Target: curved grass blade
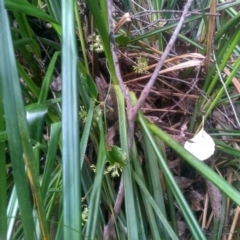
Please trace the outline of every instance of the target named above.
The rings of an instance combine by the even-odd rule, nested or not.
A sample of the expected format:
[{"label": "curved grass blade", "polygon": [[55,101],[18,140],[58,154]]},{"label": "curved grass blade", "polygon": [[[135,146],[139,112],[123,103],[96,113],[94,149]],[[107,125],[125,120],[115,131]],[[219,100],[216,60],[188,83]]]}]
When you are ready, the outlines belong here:
[{"label": "curved grass blade", "polygon": [[7,10],[14,11],[26,14],[27,15],[42,19],[51,23],[54,28],[58,34],[60,37],[61,35],[61,27],[57,21],[58,20],[56,20],[47,14],[43,11],[34,6],[29,3],[25,1],[17,1],[5,0],[5,6]]},{"label": "curved grass blade", "polygon": [[154,134],[164,141],[166,144],[174,150],[184,159],[191,165],[207,179],[215,185],[230,198],[237,204],[240,205],[240,192],[238,191],[232,186],[228,183],[215,172],[205,164],[201,161],[200,161],[194,156],[186,150],[178,143],[174,140],[166,133],[153,124],[152,124],[148,122],[147,126],[151,131]]},{"label": "curved grass blade", "polygon": [[45,122],[45,118],[47,114],[47,108],[45,105],[31,104],[26,107],[26,116],[28,123],[29,130],[31,139],[33,139],[38,142],[40,142],[42,137],[43,127]]},{"label": "curved grass blade", "polygon": [[46,74],[45,74],[41,89],[38,101],[38,104],[42,104],[46,102],[48,93],[49,92],[50,86],[52,79],[52,73],[53,75],[55,65],[58,57],[60,53],[61,52],[55,52],[48,67]]},{"label": "curved grass blade", "polygon": [[7,10],[14,11],[26,14],[27,15],[42,19],[48,21],[52,23],[58,23],[55,19],[50,16],[43,11],[34,6],[29,3],[25,1],[17,1],[5,0],[5,6]]},{"label": "curved grass blade", "polygon": [[[22,39],[33,39],[34,37],[34,35],[28,20],[25,14],[19,13],[14,11],[13,13],[14,15],[15,21],[17,22],[19,33]],[[36,44],[28,45],[28,48],[32,49],[29,52],[31,51],[32,55],[37,55],[35,56],[40,57],[40,50],[39,45],[35,43]],[[23,48],[25,48],[24,44],[23,47],[18,50],[20,50]],[[35,64],[34,61],[33,62],[33,64]],[[34,58],[32,59],[35,60]],[[34,66],[37,67],[39,66]]]},{"label": "curved grass blade", "polygon": [[225,143],[216,139],[215,142],[217,145],[217,149],[218,151],[226,153],[230,155],[230,156],[234,156],[238,158],[240,158],[240,154],[239,150],[231,147]]},{"label": "curved grass blade", "polygon": [[38,50],[38,51],[34,53],[37,54],[38,57],[40,57],[40,49],[37,48],[38,46],[37,41],[31,38],[22,38],[24,39],[19,39],[14,41],[13,43],[14,47],[15,50],[19,50],[23,47],[29,46],[29,45]]},{"label": "curved grass blade", "polygon": [[39,90],[35,83],[33,81],[28,75],[25,71],[23,67],[20,63],[16,62],[18,70],[19,75],[21,76],[26,84],[30,90],[35,96],[37,99],[39,96]]}]

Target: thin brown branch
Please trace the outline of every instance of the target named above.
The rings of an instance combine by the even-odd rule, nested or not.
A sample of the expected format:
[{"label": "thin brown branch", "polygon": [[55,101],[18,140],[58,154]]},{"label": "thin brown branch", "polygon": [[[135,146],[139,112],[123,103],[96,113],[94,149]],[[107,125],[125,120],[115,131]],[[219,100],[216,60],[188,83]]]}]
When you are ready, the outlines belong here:
[{"label": "thin brown branch", "polygon": [[[214,38],[215,28],[215,16],[211,16],[209,19],[207,35],[207,43],[206,41],[207,46],[206,57],[205,66],[205,70],[207,73],[210,67],[211,59],[211,55]],[[212,0],[210,4],[210,12],[214,14],[216,13],[216,4],[217,6],[216,0]]]},{"label": "thin brown branch", "polygon": [[[108,23],[109,28],[110,42],[110,46],[114,64],[116,76],[120,87],[126,101],[128,111],[127,112],[131,111],[133,107],[129,96],[128,91],[123,82],[123,81],[120,70],[119,63],[116,52],[116,46],[114,36],[114,32],[112,16],[111,5],[111,0],[107,0],[108,17],[109,25]],[[124,192],[123,177],[121,177],[121,180],[114,208],[114,212],[111,216],[108,222],[108,223],[104,229],[104,240],[108,240],[110,239],[112,234],[113,234],[113,230],[115,219],[117,216],[120,210],[123,200],[124,196]],[[128,126],[132,126],[129,128],[131,135],[128,132],[128,136],[132,136],[133,131],[134,127],[134,121]],[[127,139],[129,144],[128,146],[129,150],[131,149],[131,145],[132,141],[129,141],[131,139]]]},{"label": "thin brown branch", "polygon": [[[195,80],[192,81],[192,83],[190,83],[190,87],[188,91],[183,95],[181,97],[179,101],[174,105],[167,110],[172,110],[176,107],[180,105],[179,104],[183,101],[184,101],[184,100],[194,88],[195,86],[196,88],[196,85],[199,79],[200,69],[201,69],[200,67],[197,73],[197,75],[195,79]],[[164,113],[163,113],[159,119],[162,120],[163,118],[167,113],[167,111]]]},{"label": "thin brown branch", "polygon": [[127,107],[132,107],[132,106],[128,92],[128,91],[123,82],[123,81],[120,70],[118,58],[116,52],[116,45],[114,37],[114,30],[112,17],[111,4],[111,0],[107,0],[108,18],[109,25],[108,23],[109,30],[110,42],[110,46],[114,64],[116,76],[120,87],[123,94],[125,98],[127,105]]},{"label": "thin brown branch", "polygon": [[114,37],[114,30],[112,17],[111,4],[111,0],[107,0],[108,18],[109,25],[108,23],[109,28],[110,42],[110,46],[114,64],[116,76],[120,87],[126,101],[127,107],[128,127],[128,146],[130,153],[133,140],[134,126],[134,121],[130,121],[129,119],[129,115],[130,117],[133,110],[133,108],[132,103],[129,96],[128,90],[125,86],[122,78],[120,70],[119,63],[116,52],[116,45]]},{"label": "thin brown branch", "polygon": [[194,0],[188,0],[184,8],[182,15],[178,24],[169,42],[160,59],[149,81],[146,85],[141,94],[136,104],[133,109],[130,113],[129,120],[130,122],[135,121],[135,118],[138,111],[143,105],[151,90],[152,86],[153,86],[162,67],[164,62],[173,46],[182,27],[184,23],[184,21],[187,15],[189,8],[191,5],[193,1]]},{"label": "thin brown branch", "polygon": [[105,226],[104,231],[104,240],[109,240],[113,234],[113,228],[116,216],[118,215],[121,207],[124,195],[123,177],[121,177],[120,185],[119,188],[115,204],[114,208],[114,212],[111,216],[109,220],[107,225]]}]

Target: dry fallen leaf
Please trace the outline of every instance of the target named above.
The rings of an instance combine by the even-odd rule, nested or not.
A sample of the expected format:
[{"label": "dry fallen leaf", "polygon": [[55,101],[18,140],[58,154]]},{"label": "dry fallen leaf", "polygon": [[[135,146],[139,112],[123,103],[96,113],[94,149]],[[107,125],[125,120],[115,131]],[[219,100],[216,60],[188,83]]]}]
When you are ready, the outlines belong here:
[{"label": "dry fallen leaf", "polygon": [[187,188],[196,180],[189,179],[184,177],[180,177],[176,176],[175,178],[174,176],[176,183],[177,181],[177,184],[182,190]]}]

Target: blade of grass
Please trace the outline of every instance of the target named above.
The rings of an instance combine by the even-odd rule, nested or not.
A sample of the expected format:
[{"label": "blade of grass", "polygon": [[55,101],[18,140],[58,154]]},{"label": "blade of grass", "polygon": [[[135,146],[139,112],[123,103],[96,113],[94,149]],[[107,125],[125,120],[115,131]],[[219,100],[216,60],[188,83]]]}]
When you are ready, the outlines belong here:
[{"label": "blade of grass", "polygon": [[19,207],[17,195],[16,191],[16,187],[14,186],[11,192],[8,203],[7,212],[8,221],[7,222],[7,238],[5,239],[13,239],[13,237],[12,237],[15,231],[15,223],[17,220],[17,216]]},{"label": "blade of grass", "polygon": [[25,1],[17,1],[5,0],[5,6],[7,10],[14,11],[26,14],[27,15],[42,19],[48,22],[50,22],[58,34],[60,37],[61,35],[61,28],[59,24],[56,19],[53,18],[47,14],[43,11],[34,6],[29,3]]},{"label": "blade of grass", "polygon": [[[209,69],[211,60],[211,54],[213,45],[215,29],[215,16],[213,15],[214,16],[209,16],[207,32],[206,49],[206,54],[205,65],[206,73]],[[212,14],[216,14],[216,0],[212,0],[210,3],[210,13]],[[203,10],[202,12],[204,12]]]},{"label": "blade of grass", "polygon": [[[236,47],[240,37],[240,30],[238,26],[238,30],[235,31],[229,38],[225,39],[224,40],[223,46],[220,46],[220,51],[219,49],[217,57],[217,62],[216,64],[220,63],[219,68],[219,70],[221,73],[226,66],[229,59],[233,52]],[[213,98],[214,91],[215,89],[219,79],[219,75],[215,65],[212,65],[206,77],[204,84],[203,89],[209,96],[211,93]],[[201,97],[200,97],[194,109],[190,124],[189,130],[192,131],[197,117],[201,109],[200,108],[206,103],[206,99]],[[218,92],[218,95],[220,98],[224,89],[223,87],[220,95]],[[208,114],[205,114],[205,120],[208,115],[209,115],[210,111],[208,109]],[[212,107],[217,103],[215,99],[214,104],[212,102],[211,105]],[[228,76],[228,79],[230,79],[230,76]],[[231,78],[233,77],[232,75]],[[200,125],[199,128],[201,127]]]},{"label": "blade of grass", "polygon": [[92,124],[92,120],[94,111],[95,101],[94,102],[91,98],[89,105],[88,113],[84,128],[81,139],[80,144],[81,153],[80,154],[80,167],[82,170],[83,161],[84,163],[84,158],[87,147],[87,145],[89,137],[90,131]]},{"label": "blade of grass", "polygon": [[205,162],[200,161],[194,156],[185,149],[178,143],[174,140],[166,133],[153,124],[152,124],[148,122],[147,126],[151,131],[154,134],[164,141],[166,144],[174,150],[184,159],[191,165],[207,179],[213,183],[215,185],[230,198],[237,204],[240,205],[240,192],[235,189],[234,187],[229,184],[215,172],[205,164],[203,163]]},{"label": "blade of grass", "polygon": [[80,15],[78,11],[78,7],[77,2],[76,0],[75,7],[75,14],[77,26],[78,34],[80,41],[82,52],[84,60],[86,71],[89,75],[89,69],[87,56],[86,51],[86,46],[84,37],[83,26]]},{"label": "blade of grass", "polygon": [[[18,26],[18,29],[22,39],[34,39],[34,35],[29,23],[29,22],[25,14],[22,14],[14,11],[13,13]],[[32,49],[31,50],[32,55],[37,55],[35,56],[40,57],[40,49],[38,44],[33,44],[27,47]],[[35,63],[33,62],[33,64],[37,64]],[[37,67],[36,65],[35,67]]]},{"label": "blade of grass", "polygon": [[0,131],[0,142],[3,142],[7,140],[7,136],[6,131]]},{"label": "blade of grass", "polygon": [[[144,194],[142,197],[144,205],[144,208],[146,211],[147,216],[151,230],[151,233],[153,237],[153,239],[165,239],[167,240],[168,238],[164,229],[161,225],[159,229],[155,218],[153,210],[150,205],[145,196]],[[138,175],[142,185],[146,188],[146,184],[143,173],[141,168],[139,159],[138,158],[137,148],[135,142],[133,143],[132,152],[132,157],[135,170],[137,175]],[[160,213],[162,214],[161,217],[164,217],[166,220],[166,215],[165,210]],[[156,168],[158,177],[159,179],[159,175],[158,168]],[[161,191],[161,188],[157,190]],[[156,205],[156,201],[155,199],[155,203]]]},{"label": "blade of grass", "polygon": [[[128,140],[126,117],[124,99],[120,87],[115,85],[115,87],[114,85],[117,100],[118,108],[120,138],[122,151],[123,150],[126,154],[127,156],[126,165],[123,171],[124,191],[125,196],[127,196],[127,198],[125,198],[125,204],[127,224],[128,235],[128,239],[138,239],[137,214],[136,216],[136,213],[134,196],[132,193],[134,192],[133,187],[131,171],[131,160],[129,151],[128,147],[128,143],[127,138]],[[132,226],[137,226],[133,228]]]},{"label": "blade of grass", "polygon": [[[137,218],[138,233],[142,240],[147,240],[147,236],[151,235],[152,234],[148,233],[148,229],[144,225],[144,217],[142,216],[146,216],[144,211],[142,210],[144,207],[144,210],[146,205],[145,205],[140,197],[140,195],[136,194],[135,199],[135,204],[136,208]],[[147,207],[146,206],[146,211],[150,210],[151,213],[147,216],[151,216],[153,212],[151,208]],[[158,234],[158,238],[155,239],[157,239],[161,240],[162,239]],[[136,189],[136,185],[134,182],[134,189]],[[155,237],[156,235],[154,232],[153,235]],[[157,231],[157,227],[156,225],[156,229]],[[151,223],[150,224],[151,226]]]},{"label": "blade of grass", "polygon": [[224,228],[224,221],[226,218],[226,211],[227,205],[226,207],[227,198],[225,194],[222,194],[222,203],[221,216],[219,226],[220,231],[218,231],[218,235],[217,239],[220,240],[222,239],[222,236]]},{"label": "blade of grass", "polygon": [[[39,63],[36,59],[38,58],[39,59],[41,54],[40,53],[40,49],[38,44],[32,44],[30,45],[23,45],[18,49],[19,53],[20,54],[22,59],[25,59],[25,63],[34,77],[34,80],[39,86],[41,82],[41,71]],[[33,39],[34,37],[33,32],[29,24],[29,22],[25,14],[13,11],[14,20],[19,28],[13,30],[17,32],[14,34],[12,34],[14,41],[21,39]]]},{"label": "blade of grass", "polygon": [[39,105],[35,103],[35,104],[28,105],[25,109],[26,109],[26,116],[28,123],[29,131],[31,139],[32,139],[38,142],[41,142],[43,129],[44,124],[47,113],[47,107],[44,105]]},{"label": "blade of grass", "polygon": [[32,93],[38,98],[39,96],[39,90],[35,83],[32,80],[25,71],[22,65],[18,62],[16,62],[19,74],[23,79],[26,84],[31,92]]},{"label": "blade of grass", "polygon": [[[145,33],[146,34],[141,34],[141,35],[131,39],[130,42],[130,43],[150,37],[153,35],[158,34],[162,32],[168,31],[176,27],[178,23],[178,22],[176,23],[171,23],[167,24],[164,26]],[[240,1],[233,1],[235,2],[230,2],[223,5],[217,6],[216,11],[218,12],[236,5],[240,3]],[[186,18],[184,22],[186,24],[191,22],[202,18],[202,15],[200,14],[198,15],[192,15]],[[208,8],[203,9],[207,12],[209,10],[209,6]]]},{"label": "blade of grass", "polygon": [[63,209],[64,239],[81,239],[81,198],[80,185],[81,177],[80,173],[79,150],[79,135],[78,106],[77,83],[77,54],[75,34],[74,13],[74,6],[75,2],[74,0],[66,1],[62,0],[62,131],[63,135],[62,139],[63,143],[63,154],[62,158],[63,164]]},{"label": "blade of grass", "polygon": [[[157,147],[153,138],[150,132],[150,130],[159,137],[152,129],[150,125],[145,122],[143,115],[139,111],[138,115],[138,119],[140,122],[141,126],[146,134],[154,149],[158,157],[159,164],[164,174],[165,178],[169,185],[182,211],[184,217],[194,238],[197,239],[206,239],[201,229],[192,212],[188,204],[182,194],[181,191],[178,186],[174,179],[172,174],[163,158],[161,153]],[[165,140],[161,138],[163,141]]]},{"label": "blade of grass", "polygon": [[[96,204],[94,202],[94,198],[91,197],[91,193],[93,189],[93,181],[95,185],[96,184],[97,184],[97,180],[95,183],[95,179],[93,179],[92,175],[92,169],[89,169],[89,165],[88,167],[85,160],[82,166],[82,182],[83,190],[85,195],[83,199],[84,200],[85,200],[90,209],[89,210],[90,212],[92,204]],[[105,218],[101,208],[97,205],[95,210],[91,214],[91,215],[98,214],[96,215],[97,221],[97,226],[95,230],[94,228],[95,234],[95,239],[102,239],[103,237],[102,228],[105,224]],[[105,205],[105,196],[103,192],[104,191],[101,191],[100,196],[101,205]],[[90,220],[89,219],[89,214],[87,223],[84,224],[82,235],[87,237],[86,233],[87,229],[87,225]],[[102,163],[103,167],[106,159],[101,159],[100,162],[101,160],[100,166]],[[102,189],[105,187],[102,187],[105,183],[99,184],[99,189],[102,188]],[[105,153],[101,155],[105,158]],[[101,165],[99,168],[101,172]],[[100,174],[98,177],[99,177],[100,180]],[[94,217],[91,218],[94,219]]]},{"label": "blade of grass", "polygon": [[148,161],[149,168],[150,174],[149,178],[150,177],[152,185],[154,199],[159,207],[163,213],[165,217],[167,216],[165,208],[164,197],[160,180],[159,175],[159,169],[157,159],[157,157],[150,143],[146,137],[147,137],[144,132],[143,134],[143,137],[146,149],[146,153],[145,156],[147,157]]},{"label": "blade of grass", "polygon": [[38,47],[38,46],[37,42],[34,39],[30,38],[23,38],[25,39],[20,39],[16,40],[13,42],[14,46],[15,51],[16,50],[20,50],[23,47],[25,47],[29,45],[35,48],[36,50],[37,48],[39,52],[36,53],[39,58],[40,56],[40,49],[36,47]]},{"label": "blade of grass", "polygon": [[[6,239],[7,229],[7,217],[6,213],[7,207],[7,184],[6,167],[6,163],[5,144],[5,140],[0,141],[0,197],[0,239]],[[2,91],[0,91],[0,132],[4,131],[5,130],[4,123],[4,114],[2,98]]]},{"label": "blade of grass", "polygon": [[25,1],[17,1],[5,0],[5,6],[7,10],[14,11],[26,14],[27,15],[42,19],[48,21],[52,23],[58,23],[55,19],[50,16],[43,11],[34,6],[29,3]]},{"label": "blade of grass", "polygon": [[[222,72],[233,52],[235,48],[239,41],[240,37],[240,27],[233,33],[235,33],[232,38],[228,40],[229,45],[229,47],[227,43],[226,46],[228,46],[227,52],[224,53],[224,57],[222,58],[218,58],[217,56],[217,60],[216,64],[220,63],[219,68],[220,72]],[[212,90],[214,90],[216,83],[219,78],[219,76],[217,72],[215,75],[211,81],[211,82],[208,88],[207,89],[207,94],[211,95]],[[206,82],[204,85],[206,84],[207,86],[207,79]],[[208,76],[209,82],[210,80]]]},{"label": "blade of grass", "polygon": [[48,4],[47,5],[47,7],[50,13],[50,15],[60,23],[61,21],[61,10],[60,1],[54,1],[44,0],[44,3]]},{"label": "blade of grass", "polygon": [[[229,4],[226,9],[226,10],[231,17],[235,17],[233,16],[237,14],[237,13],[235,9],[233,7],[237,5],[235,4],[240,4],[240,1],[238,0],[237,1],[229,2],[230,3]],[[228,2],[224,1],[225,0],[221,0],[218,2],[223,3],[223,6],[227,4],[228,4]],[[235,5],[230,4],[232,3]]]},{"label": "blade of grass", "polygon": [[50,185],[51,175],[53,168],[55,158],[57,150],[58,143],[61,130],[61,122],[58,122],[51,124],[50,136],[50,140],[49,144],[48,149],[46,160],[46,165],[45,165],[41,189],[42,187],[42,194],[44,201],[45,199],[49,185]]},{"label": "blade of grass", "polygon": [[239,150],[231,147],[225,143],[216,139],[215,142],[217,145],[217,149],[218,151],[226,153],[232,156],[234,156],[238,158],[240,158],[240,154]]},{"label": "blade of grass", "polygon": [[166,219],[163,213],[159,208],[154,200],[150,194],[142,181],[142,180],[136,172],[133,172],[133,176],[136,181],[138,184],[141,190],[144,194],[146,196],[146,200],[150,203],[156,214],[162,223],[171,238],[171,239],[175,239],[177,240],[178,238],[172,229],[172,228]]},{"label": "blade of grass", "polygon": [[105,141],[104,128],[103,123],[101,119],[99,119],[98,123],[100,134],[100,140],[98,148],[98,156],[97,160],[96,171],[93,186],[91,191],[91,195],[89,205],[89,212],[87,226],[85,237],[85,240],[91,239],[95,239],[96,235],[99,212],[100,197],[102,185],[102,180],[104,173],[105,164],[106,158],[106,150]]},{"label": "blade of grass", "polygon": [[40,190],[40,186],[38,179],[37,172],[35,168],[34,156],[30,142],[30,138],[25,114],[18,76],[10,31],[7,13],[6,12],[3,1],[0,1],[0,14],[1,18],[0,25],[0,48],[4,50],[2,56],[5,60],[1,67],[0,71],[1,89],[4,89],[3,94],[4,108],[6,119],[6,123],[10,152],[12,159],[13,171],[18,198],[21,212],[25,235],[26,239],[34,239],[34,226],[32,216],[32,207],[28,181],[26,177],[24,159],[27,167],[29,180],[36,205],[43,238],[49,239],[45,215]]},{"label": "blade of grass", "polygon": [[42,84],[40,93],[38,101],[38,104],[44,104],[46,102],[48,93],[50,88],[50,86],[52,79],[52,73],[53,75],[55,65],[58,57],[60,53],[61,52],[55,52],[48,67],[46,74],[45,73],[44,79]]},{"label": "blade of grass", "polygon": [[114,62],[113,64],[113,59],[110,46],[110,38],[108,28],[108,19],[106,1],[104,0],[100,0],[100,5],[96,4],[95,0],[86,0],[86,2],[92,14],[95,21],[94,22],[100,35],[103,47],[104,47],[104,52],[106,56],[108,63],[108,68],[112,78],[113,84],[117,84],[118,82],[115,71]]},{"label": "blade of grass", "polygon": [[215,42],[217,43],[220,39],[225,33],[226,32],[230,31],[228,30],[230,29],[234,26],[235,26],[239,23],[240,13],[237,14],[237,15],[230,19],[227,23],[222,26],[221,27],[217,33],[215,37]]},{"label": "blade of grass", "polygon": [[[204,115],[204,119],[207,119],[211,112],[218,103],[224,92],[224,90],[227,96],[229,94],[226,92],[227,88],[232,81],[232,80],[236,75],[240,67],[240,59],[238,59],[235,63],[233,67],[233,69],[223,85],[220,90],[217,91],[217,95],[215,96],[214,97],[213,101],[209,103],[207,102],[203,108],[207,109],[205,114]],[[217,77],[221,78],[223,77],[218,75],[215,76],[218,76],[211,81],[215,81],[216,83]],[[195,131],[198,132],[202,125],[203,124],[199,124],[198,129]],[[199,101],[198,106],[200,106],[200,103]],[[201,103],[202,104],[203,104],[203,100]],[[237,121],[238,123],[238,118]],[[240,34],[240,31],[239,32]],[[239,36],[240,38],[240,35]],[[221,81],[222,83],[222,80]]]}]

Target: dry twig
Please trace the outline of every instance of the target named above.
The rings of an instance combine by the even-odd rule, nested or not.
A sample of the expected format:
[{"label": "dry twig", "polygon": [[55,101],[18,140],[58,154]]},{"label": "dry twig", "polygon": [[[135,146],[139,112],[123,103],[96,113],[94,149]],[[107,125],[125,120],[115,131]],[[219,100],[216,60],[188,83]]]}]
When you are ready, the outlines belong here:
[{"label": "dry twig", "polygon": [[138,111],[143,105],[145,101],[148,96],[150,91],[156,80],[160,70],[161,70],[162,67],[164,62],[173,46],[182,27],[185,19],[187,15],[189,7],[190,7],[193,1],[194,0],[188,0],[184,8],[182,15],[178,24],[169,42],[160,59],[149,81],[146,85],[141,94],[136,104],[133,108],[131,114],[130,112],[129,121],[134,121],[137,113]]},{"label": "dry twig", "polygon": [[[116,73],[118,80],[119,85],[124,96],[127,104],[127,108],[133,109],[132,108],[132,106],[128,92],[123,82],[123,81],[120,70],[119,63],[116,52],[116,46],[114,38],[114,33],[112,17],[111,8],[111,0],[107,0],[108,16],[109,26],[110,42],[110,46],[112,54]],[[108,240],[110,239],[112,234],[113,234],[113,228],[115,220],[115,218],[118,214],[120,210],[122,203],[124,195],[123,177],[121,177],[121,180],[116,200],[114,208],[114,212],[111,216],[107,224],[104,229],[104,240]]]}]

